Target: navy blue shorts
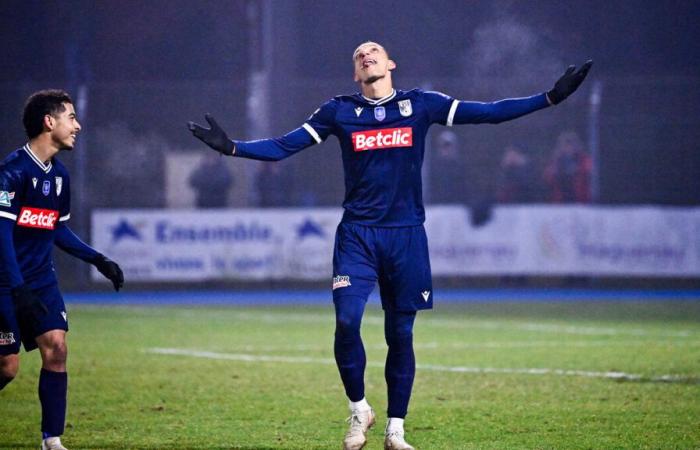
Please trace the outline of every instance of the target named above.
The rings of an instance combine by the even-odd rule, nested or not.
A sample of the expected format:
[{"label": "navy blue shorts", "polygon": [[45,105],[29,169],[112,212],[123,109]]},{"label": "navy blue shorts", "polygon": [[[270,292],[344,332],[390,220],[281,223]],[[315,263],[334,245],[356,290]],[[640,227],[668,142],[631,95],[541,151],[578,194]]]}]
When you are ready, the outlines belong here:
[{"label": "navy blue shorts", "polygon": [[67,316],[63,298],[56,283],[52,285],[33,290],[49,309],[47,315],[38,327],[29,329],[20,328],[15,313],[11,296],[6,293],[0,293],[0,355],[18,354],[20,350],[20,340],[27,352],[38,348],[35,338],[48,331],[59,329],[68,331]]},{"label": "navy blue shorts", "polygon": [[342,223],[337,227],[333,260],[333,300],[343,296],[358,296],[366,299],[378,282],[383,310],[412,311],[432,308],[433,301],[431,273],[426,234],[423,225],[408,227],[375,227],[346,223]]}]

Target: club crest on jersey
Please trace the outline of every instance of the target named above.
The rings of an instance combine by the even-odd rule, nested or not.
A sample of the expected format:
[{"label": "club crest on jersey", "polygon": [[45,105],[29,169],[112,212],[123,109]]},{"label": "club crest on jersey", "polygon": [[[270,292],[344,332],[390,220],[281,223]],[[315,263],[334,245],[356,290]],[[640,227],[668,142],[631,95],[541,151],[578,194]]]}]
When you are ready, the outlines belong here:
[{"label": "club crest on jersey", "polygon": [[62,177],[55,177],[56,193],[59,197],[62,191]]},{"label": "club crest on jersey", "polygon": [[48,196],[50,192],[50,181],[44,179],[42,187],[42,192],[44,196]]},{"label": "club crest on jersey", "polygon": [[38,180],[36,177],[33,177],[32,179],[33,187],[36,188]]},{"label": "club crest on jersey", "polygon": [[351,286],[350,280],[350,276],[345,276],[340,275],[333,277],[332,290],[349,286]]},{"label": "club crest on jersey", "polygon": [[375,119],[379,121],[383,121],[386,117],[386,111],[384,107],[383,106],[379,106],[374,108],[374,115]]},{"label": "club crest on jersey", "polygon": [[357,117],[361,117],[360,116],[363,110],[363,107],[356,107],[354,110],[356,114]]},{"label": "club crest on jersey", "polygon": [[0,206],[5,206],[9,207],[11,206],[11,202],[14,198],[15,196],[15,192],[1,191],[0,192]]},{"label": "club crest on jersey", "polygon": [[412,113],[412,107],[410,99],[406,99],[408,100],[403,100],[398,102],[399,109],[401,116],[405,117],[409,117]]}]

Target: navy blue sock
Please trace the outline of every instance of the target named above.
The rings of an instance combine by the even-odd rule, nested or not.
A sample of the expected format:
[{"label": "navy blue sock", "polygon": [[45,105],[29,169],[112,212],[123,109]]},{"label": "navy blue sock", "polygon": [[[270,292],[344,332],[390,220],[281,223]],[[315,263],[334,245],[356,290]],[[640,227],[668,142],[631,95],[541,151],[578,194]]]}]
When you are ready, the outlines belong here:
[{"label": "navy blue sock", "polygon": [[42,426],[43,438],[57,436],[61,436],[64,431],[66,413],[67,391],[67,372],[54,372],[42,368],[40,373],[39,382],[39,397],[42,408]]},{"label": "navy blue sock", "polygon": [[412,340],[412,331],[416,312],[402,312],[385,310],[385,338],[388,346],[388,350],[385,368],[385,376],[388,394],[388,417],[405,418],[407,411],[415,375],[415,359]]},{"label": "navy blue sock", "polygon": [[336,325],[334,347],[334,354],[347,397],[354,402],[362,400],[365,396],[364,389],[364,373],[366,365],[366,356],[360,333],[361,322],[366,302],[365,298],[357,296],[343,296],[335,299]]}]

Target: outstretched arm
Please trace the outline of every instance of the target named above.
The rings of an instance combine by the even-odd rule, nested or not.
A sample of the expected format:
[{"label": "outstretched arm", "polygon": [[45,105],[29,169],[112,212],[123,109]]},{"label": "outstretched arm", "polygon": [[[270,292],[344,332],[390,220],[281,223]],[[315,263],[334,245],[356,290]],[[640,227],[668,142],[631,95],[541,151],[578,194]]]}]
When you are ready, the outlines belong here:
[{"label": "outstretched arm", "polygon": [[188,127],[192,132],[194,136],[201,140],[215,150],[223,154],[252,159],[268,161],[277,161],[288,157],[316,143],[320,143],[333,133],[335,125],[335,113],[337,105],[336,99],[332,99],[324,104],[312,114],[302,126],[278,138],[249,141],[238,141],[230,140],[226,134],[209,113],[204,117],[212,128],[208,129],[190,121]]},{"label": "outstretched arm", "polygon": [[201,140],[210,147],[222,154],[266,161],[277,161],[288,157],[316,143],[316,141],[305,126],[300,127],[278,138],[249,141],[231,141],[212,116],[207,114],[205,118],[211,128],[207,129],[193,122],[189,122],[188,127],[192,132],[194,136]]},{"label": "outstretched arm", "polygon": [[555,105],[561,102],[576,91],[587,75],[592,65],[592,61],[588,60],[577,72],[574,66],[570,66],[555,84],[553,88],[545,93],[529,97],[508,99],[487,103],[455,100],[451,106],[446,123],[447,125],[473,123],[491,123],[495,124],[514,119],[554,104]]},{"label": "outstretched arm", "polygon": [[62,250],[69,254],[95,266],[101,274],[111,281],[115,290],[118,291],[124,285],[124,278],[123,273],[119,265],[94,249],[85,243],[76,235],[72,231],[66,224],[60,224],[56,230],[54,243]]},{"label": "outstretched arm", "polygon": [[496,124],[515,119],[522,116],[544,108],[550,106],[545,93],[533,96],[521,98],[506,99],[494,102],[455,101],[452,105],[448,116],[447,125],[458,124],[474,124],[487,123]]}]

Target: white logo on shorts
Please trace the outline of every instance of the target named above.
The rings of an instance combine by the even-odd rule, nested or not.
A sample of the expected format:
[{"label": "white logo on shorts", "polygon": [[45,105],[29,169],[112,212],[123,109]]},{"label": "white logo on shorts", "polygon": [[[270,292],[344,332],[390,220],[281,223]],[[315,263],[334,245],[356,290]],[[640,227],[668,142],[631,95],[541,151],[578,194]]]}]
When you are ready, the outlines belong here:
[{"label": "white logo on shorts", "polygon": [[67,315],[65,311],[61,311],[61,316],[65,319],[63,320],[67,322]]},{"label": "white logo on shorts", "polygon": [[13,332],[3,333],[5,332],[0,332],[0,345],[10,345],[16,342],[15,341],[15,340]]},{"label": "white logo on shorts", "polygon": [[345,276],[340,275],[333,277],[333,279],[332,290],[336,290],[335,289],[344,287],[351,286],[350,280],[350,276]]},{"label": "white logo on shorts", "polygon": [[428,301],[430,295],[430,291],[425,290],[427,291],[422,291],[421,294],[425,302],[429,302]]}]

